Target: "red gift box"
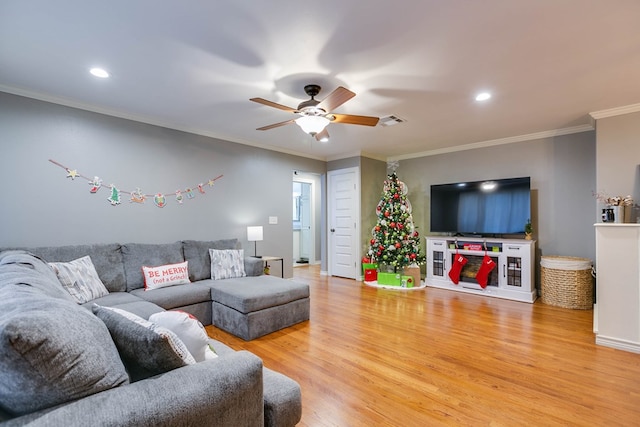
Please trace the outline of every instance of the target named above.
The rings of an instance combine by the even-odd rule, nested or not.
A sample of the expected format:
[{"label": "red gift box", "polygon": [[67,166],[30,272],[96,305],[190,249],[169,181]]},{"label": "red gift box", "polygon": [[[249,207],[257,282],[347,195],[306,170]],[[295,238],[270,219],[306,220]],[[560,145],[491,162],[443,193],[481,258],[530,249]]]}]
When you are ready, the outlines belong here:
[{"label": "red gift box", "polygon": [[377,281],[377,270],[373,269],[368,269],[364,271],[364,280],[368,282]]}]

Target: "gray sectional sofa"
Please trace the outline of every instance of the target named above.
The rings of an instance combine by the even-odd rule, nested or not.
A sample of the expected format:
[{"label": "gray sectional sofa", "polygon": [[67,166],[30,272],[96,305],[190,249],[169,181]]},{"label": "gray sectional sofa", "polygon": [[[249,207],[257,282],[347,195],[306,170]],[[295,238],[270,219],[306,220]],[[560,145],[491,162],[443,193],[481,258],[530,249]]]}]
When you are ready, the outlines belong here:
[{"label": "gray sectional sofa", "polygon": [[[168,244],[107,244],[30,248],[27,252],[11,250],[0,252],[0,380],[0,425],[71,426],[79,425],[197,426],[293,426],[301,419],[301,393],[299,385],[288,377],[263,367],[260,359],[247,351],[235,351],[219,341],[210,340],[210,344],[217,354],[217,358],[185,366],[151,377],[133,381],[124,367],[108,329],[91,310],[97,306],[121,309],[147,319],[153,314],[167,310],[180,310],[191,314],[205,325],[213,324],[246,340],[252,339],[309,319],[309,285],[262,274],[263,262],[259,259],[248,257],[244,259],[245,276],[212,281],[209,249],[238,249],[237,239],[214,241],[185,241]],[[90,255],[98,275],[109,293],[82,304],[73,301],[46,262],[67,262]],[[141,267],[180,263],[188,260],[189,283],[145,291]],[[67,365],[69,357],[73,359],[73,369],[81,369],[80,377],[89,382],[88,390],[70,390],[65,382],[70,373],[52,368]],[[33,359],[33,349],[16,348],[14,342],[35,337],[39,351],[55,344],[63,347],[47,357],[46,350]],[[24,376],[24,372],[32,372],[35,367],[53,375],[44,386]],[[46,400],[48,388],[53,388],[52,399]],[[95,374],[97,378],[86,380],[87,372]],[[63,357],[70,348],[73,354]]]}]

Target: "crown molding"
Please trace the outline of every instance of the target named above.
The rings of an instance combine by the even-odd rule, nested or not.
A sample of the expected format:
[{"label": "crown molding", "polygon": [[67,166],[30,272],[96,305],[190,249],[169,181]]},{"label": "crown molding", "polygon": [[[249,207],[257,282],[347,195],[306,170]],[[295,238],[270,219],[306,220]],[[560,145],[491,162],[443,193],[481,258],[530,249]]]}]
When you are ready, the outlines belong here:
[{"label": "crown molding", "polygon": [[638,112],[640,112],[640,103],[635,104],[619,107],[597,111],[589,113],[589,114],[594,120],[621,115]]},{"label": "crown molding", "polygon": [[585,124],[566,128],[551,130],[528,134],[497,139],[472,143],[456,146],[420,152],[412,154],[397,156],[390,156],[387,161],[402,160],[406,160],[415,158],[431,156],[488,147],[547,138],[576,133],[591,131],[595,129],[592,124]]}]

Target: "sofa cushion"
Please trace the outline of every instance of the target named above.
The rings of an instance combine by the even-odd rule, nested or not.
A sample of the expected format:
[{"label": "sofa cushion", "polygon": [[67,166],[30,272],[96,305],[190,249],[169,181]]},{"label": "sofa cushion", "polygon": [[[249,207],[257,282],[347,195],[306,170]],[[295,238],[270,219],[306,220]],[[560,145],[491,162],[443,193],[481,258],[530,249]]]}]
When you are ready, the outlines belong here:
[{"label": "sofa cushion", "polygon": [[176,264],[184,261],[181,241],[169,244],[147,244],[131,243],[122,245],[122,250],[126,283],[126,290],[130,291],[144,287],[144,279],[142,271],[142,266],[156,266],[168,264]]},{"label": "sofa cushion", "polygon": [[137,315],[145,319],[149,319],[149,316],[155,313],[164,311],[161,307],[127,292],[114,292],[102,297],[98,298],[81,306],[91,311],[94,304],[110,307],[115,307]]},{"label": "sofa cushion", "polygon": [[245,277],[206,282],[211,288],[211,296],[212,300],[246,314],[267,308],[284,304],[292,301],[309,297],[309,285],[268,275],[257,277]]},{"label": "sofa cushion", "polygon": [[106,288],[111,292],[126,291],[126,286],[125,275],[120,244],[115,243],[111,244],[74,245],[55,247],[39,247],[28,250],[49,262],[68,262],[89,255],[91,258],[97,273]]},{"label": "sofa cushion", "polygon": [[82,304],[97,298],[107,295],[109,292],[99,278],[91,259],[89,255],[69,262],[53,262],[49,264],[56,274],[60,282],[78,304]]},{"label": "sofa cushion", "polygon": [[42,259],[30,253],[23,250],[11,250],[0,252],[0,287],[10,285],[35,289],[50,297],[66,300],[74,303],[74,301],[70,294],[66,291],[49,265]]},{"label": "sofa cushion", "polygon": [[144,301],[143,299],[131,293],[127,292],[111,292],[109,294],[84,304],[82,306],[88,307],[90,311],[94,303],[98,305],[112,307],[124,304]]},{"label": "sofa cushion", "polygon": [[184,259],[189,261],[189,277],[192,282],[211,278],[211,261],[209,249],[238,249],[238,239],[224,239],[214,241],[203,241],[187,240],[183,241]]},{"label": "sofa cushion", "polygon": [[170,286],[190,283],[188,271],[188,261],[180,263],[153,267],[145,266],[142,267],[144,279],[144,290],[150,290],[157,289]]},{"label": "sofa cushion", "polygon": [[214,350],[209,344],[209,339],[204,327],[201,322],[191,315],[182,311],[165,311],[151,315],[148,320],[170,330],[177,335],[187,348],[196,361],[200,362],[218,357]]},{"label": "sofa cushion", "polygon": [[70,401],[128,383],[128,377],[117,350],[104,324],[92,314],[74,302],[49,297],[37,289],[23,286],[6,284],[0,287],[0,370],[2,377],[0,384],[0,405],[17,416]]},{"label": "sofa cushion", "polygon": [[164,288],[147,291],[143,289],[138,289],[131,291],[132,295],[153,303],[167,310],[208,301],[211,300],[210,288],[202,283],[197,282],[186,285],[171,286]]},{"label": "sofa cushion", "polygon": [[245,277],[246,275],[244,268],[244,250],[240,249],[232,250],[222,250],[210,249],[211,265],[211,279],[216,280],[241,277]]},{"label": "sofa cushion", "polygon": [[94,305],[92,310],[106,325],[109,330],[126,368],[133,382],[184,366],[196,363],[184,344],[173,332],[146,320],[134,314],[117,308],[105,307]]}]

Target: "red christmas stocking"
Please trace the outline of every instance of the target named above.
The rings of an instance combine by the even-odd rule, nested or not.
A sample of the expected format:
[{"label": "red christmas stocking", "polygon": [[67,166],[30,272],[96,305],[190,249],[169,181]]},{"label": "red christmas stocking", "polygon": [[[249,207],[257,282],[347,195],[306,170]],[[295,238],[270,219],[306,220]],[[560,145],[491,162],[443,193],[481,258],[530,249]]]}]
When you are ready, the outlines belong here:
[{"label": "red christmas stocking", "polygon": [[476,279],[482,288],[485,288],[487,285],[489,273],[495,268],[496,264],[492,259],[492,258],[485,254],[483,258],[482,264],[478,271],[476,275]]},{"label": "red christmas stocking", "polygon": [[461,271],[464,266],[468,261],[465,257],[461,255],[456,253],[455,257],[453,261],[453,264],[448,274],[451,280],[456,284],[458,284]]}]

